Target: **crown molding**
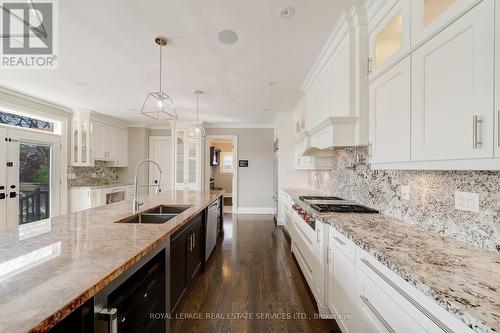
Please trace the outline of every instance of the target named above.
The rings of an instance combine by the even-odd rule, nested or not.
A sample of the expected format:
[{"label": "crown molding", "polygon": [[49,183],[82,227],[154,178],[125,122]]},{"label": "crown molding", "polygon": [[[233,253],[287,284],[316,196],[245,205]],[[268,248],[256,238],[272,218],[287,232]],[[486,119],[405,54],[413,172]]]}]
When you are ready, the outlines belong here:
[{"label": "crown molding", "polygon": [[31,102],[41,104],[48,107],[61,111],[68,114],[72,114],[72,108],[59,104],[52,102],[48,100],[27,94],[18,90],[13,89],[5,86],[0,85],[0,93],[4,93],[16,98],[19,98]]},{"label": "crown molding", "polygon": [[205,123],[202,125],[206,128],[249,128],[247,129],[256,128],[273,128],[276,126],[273,124],[254,124],[248,123],[250,124],[238,123],[232,123],[234,124],[226,123]]}]

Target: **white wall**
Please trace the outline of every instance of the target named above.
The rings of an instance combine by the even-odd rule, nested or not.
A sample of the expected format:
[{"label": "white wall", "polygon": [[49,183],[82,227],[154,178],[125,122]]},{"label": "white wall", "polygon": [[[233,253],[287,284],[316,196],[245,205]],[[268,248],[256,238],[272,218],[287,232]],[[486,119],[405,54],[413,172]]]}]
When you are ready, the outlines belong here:
[{"label": "white wall", "polygon": [[[141,160],[148,158],[149,152],[149,129],[145,127],[128,127],[128,167],[119,169],[118,174],[120,182],[130,183],[133,182],[136,164]],[[139,184],[148,184],[148,168],[145,164],[140,171],[138,180]],[[142,188],[140,192],[142,194],[147,193],[147,189]]]},{"label": "white wall", "polygon": [[206,128],[207,135],[237,135],[238,139],[237,145],[238,160],[248,160],[249,164],[248,168],[242,168],[238,167],[238,193],[237,197],[238,203],[238,212],[253,213],[273,213],[273,152],[274,130],[271,128]]},{"label": "white wall", "polygon": [[279,164],[278,187],[307,187],[307,171],[303,170],[295,170],[294,166],[295,152],[295,134],[293,114],[292,112],[277,112],[276,117],[275,134],[279,141]]}]

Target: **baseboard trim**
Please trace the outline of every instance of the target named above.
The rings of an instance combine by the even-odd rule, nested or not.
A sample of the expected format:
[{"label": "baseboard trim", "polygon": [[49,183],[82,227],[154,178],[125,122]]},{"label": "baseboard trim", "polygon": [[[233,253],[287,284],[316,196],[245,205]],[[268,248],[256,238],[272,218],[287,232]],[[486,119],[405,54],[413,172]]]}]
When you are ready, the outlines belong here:
[{"label": "baseboard trim", "polygon": [[272,207],[238,207],[237,212],[237,214],[253,214],[257,215],[262,214],[274,214],[274,208]]}]

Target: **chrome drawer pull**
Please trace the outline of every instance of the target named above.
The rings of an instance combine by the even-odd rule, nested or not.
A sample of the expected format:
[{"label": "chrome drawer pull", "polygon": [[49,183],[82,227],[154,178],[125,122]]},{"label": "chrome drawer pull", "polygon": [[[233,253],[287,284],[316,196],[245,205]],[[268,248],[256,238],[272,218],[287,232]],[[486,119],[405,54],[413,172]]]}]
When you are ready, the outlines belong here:
[{"label": "chrome drawer pull", "polygon": [[376,274],[385,282],[404,298],[423,314],[444,332],[449,333],[454,333],[454,331],[447,326],[440,320],[430,313],[426,308],[421,305],[403,290],[381,272],[373,265],[367,260],[361,257],[360,261],[362,262],[371,270]]},{"label": "chrome drawer pull", "polygon": [[344,243],[346,242],[344,242],[339,238],[335,236],[333,238],[339,243],[343,246],[347,245]]},{"label": "chrome drawer pull", "polygon": [[478,125],[481,124],[482,126],[483,121],[478,115],[474,115],[473,118],[473,149],[478,149],[480,144],[481,146],[482,144],[482,139],[478,138],[479,134]]},{"label": "chrome drawer pull", "polygon": [[376,317],[378,321],[382,324],[389,333],[396,333],[395,331],[387,322],[372,304],[365,296],[361,295],[360,296],[361,300],[363,301],[370,310]]}]

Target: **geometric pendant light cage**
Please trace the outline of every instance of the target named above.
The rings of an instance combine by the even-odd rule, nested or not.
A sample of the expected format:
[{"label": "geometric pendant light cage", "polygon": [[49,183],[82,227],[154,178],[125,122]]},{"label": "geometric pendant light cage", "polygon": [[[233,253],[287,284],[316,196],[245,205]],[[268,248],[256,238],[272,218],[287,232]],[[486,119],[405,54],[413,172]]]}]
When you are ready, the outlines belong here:
[{"label": "geometric pendant light cage", "polygon": [[172,98],[162,90],[162,51],[163,47],[167,45],[167,37],[159,36],[155,38],[155,43],[159,46],[160,52],[159,91],[153,92],[148,93],[140,111],[141,114],[155,120],[178,120],[178,116]]},{"label": "geometric pendant light cage", "polygon": [[201,90],[195,90],[194,93],[196,96],[196,122],[192,124],[188,131],[188,137],[192,139],[201,139],[205,138],[206,135],[205,130],[202,124],[199,120],[199,95],[203,93]]}]

